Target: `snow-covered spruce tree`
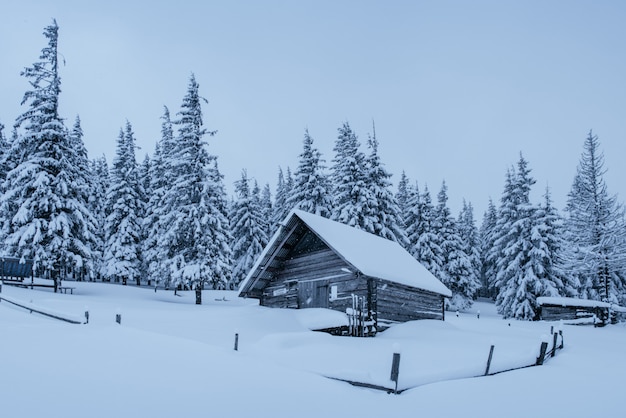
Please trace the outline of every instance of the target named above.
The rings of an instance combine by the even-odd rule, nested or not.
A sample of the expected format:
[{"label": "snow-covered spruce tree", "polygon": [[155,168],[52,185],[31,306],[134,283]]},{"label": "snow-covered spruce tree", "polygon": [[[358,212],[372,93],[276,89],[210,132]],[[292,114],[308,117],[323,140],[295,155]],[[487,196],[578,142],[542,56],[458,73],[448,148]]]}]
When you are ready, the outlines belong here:
[{"label": "snow-covered spruce tree", "polygon": [[9,170],[8,164],[9,160],[10,150],[10,145],[8,140],[5,136],[4,131],[5,126],[0,122],[0,185],[3,183]]},{"label": "snow-covered spruce tree", "polygon": [[95,235],[95,243],[93,252],[94,266],[94,275],[90,276],[90,280],[101,280],[106,273],[105,269],[104,256],[106,240],[106,232],[105,225],[108,214],[107,197],[107,192],[111,186],[110,182],[108,164],[104,155],[101,157],[91,161],[92,185],[93,185],[89,199],[89,208],[94,217],[96,222]]},{"label": "snow-covered spruce tree", "polygon": [[126,285],[128,281],[135,281],[140,286],[140,252],[141,220],[140,215],[142,208],[140,185],[138,175],[138,167],[135,157],[135,140],[131,123],[127,121],[125,129],[120,129],[116,147],[116,154],[110,174],[110,187],[107,192],[107,217],[105,222],[106,240],[104,259],[104,275],[107,280],[112,280]]},{"label": "snow-covered spruce tree", "polygon": [[438,196],[438,203],[435,211],[434,232],[438,237],[444,259],[443,268],[438,278],[452,291],[452,298],[446,301],[450,309],[466,309],[470,307],[475,293],[480,285],[470,258],[466,252],[456,222],[452,216],[447,205],[447,187],[444,181]]},{"label": "snow-covered spruce tree", "polygon": [[141,211],[138,215],[140,219],[140,258],[141,262],[140,267],[140,277],[149,279],[147,285],[151,285],[150,279],[148,276],[149,264],[144,254],[146,247],[146,243],[149,236],[149,231],[146,227],[146,224],[148,216],[148,209],[149,199],[152,194],[152,181],[151,176],[152,172],[151,168],[152,162],[150,155],[146,154],[143,161],[138,167],[138,182],[139,180],[141,194],[140,199],[142,203],[141,206]]},{"label": "snow-covered spruce tree", "polygon": [[482,266],[480,251],[480,242],[479,233],[475,223],[473,212],[473,205],[464,199],[462,209],[458,217],[457,226],[464,252],[470,260],[470,265],[472,266],[471,279],[478,287],[473,297],[477,296],[482,288],[481,276]]},{"label": "snow-covered spruce tree", "polygon": [[[80,254],[74,263],[66,266],[67,273],[73,273],[74,278],[80,280],[88,279],[92,280],[97,274],[97,261],[95,252],[98,244],[98,233],[99,221],[92,210],[91,198],[96,182],[83,140],[83,132],[78,114],[68,138],[70,143],[67,154],[70,160],[69,167],[62,167],[70,175],[67,182],[71,190],[69,194],[74,195],[81,209],[73,214],[79,219],[75,227],[84,231],[76,233],[82,237],[73,245],[83,247],[76,252]],[[90,254],[87,258],[81,254]]]},{"label": "snow-covered spruce tree", "polygon": [[214,206],[213,194],[216,189],[214,183],[217,179],[213,170],[216,157],[208,153],[203,138],[206,134],[212,135],[216,132],[208,132],[203,127],[201,104],[202,99],[199,94],[199,85],[192,73],[188,89],[178,114],[179,118],[175,123],[178,127],[178,135],[171,155],[172,183],[165,193],[165,210],[160,244],[166,265],[172,277],[172,284],[177,287],[184,285],[195,286],[200,289],[208,282],[212,282],[215,278],[212,270],[211,259],[213,255],[211,239],[214,239],[211,229],[216,218],[221,216],[220,210]]},{"label": "snow-covered spruce tree", "polygon": [[534,244],[537,248],[535,256],[539,257],[542,267],[540,277],[543,295],[548,296],[552,295],[557,296],[576,297],[580,286],[576,276],[566,273],[564,254],[566,250],[566,243],[564,239],[564,220],[553,205],[550,191],[547,186],[543,201],[536,210],[533,235]]},{"label": "snow-covered spruce tree", "polygon": [[338,136],[334,148],[335,155],[331,172],[331,179],[334,188],[333,193],[334,206],[331,219],[359,229],[367,230],[367,222],[365,218],[363,208],[367,203],[368,198],[367,179],[367,172],[365,156],[360,150],[360,143],[347,121],[338,130]]},{"label": "snow-covered spruce tree", "polygon": [[[209,236],[208,240],[209,244],[208,250],[209,256],[209,262],[211,275],[209,280],[215,290],[218,288],[222,289],[227,287],[228,283],[232,282],[232,275],[233,255],[231,247],[232,237],[229,218],[227,198],[223,183],[223,175],[220,173],[216,157],[209,172],[211,178],[209,198],[210,206],[213,211],[211,215],[208,219],[209,227],[208,231]],[[269,222],[265,222],[266,229]],[[269,219],[265,217],[262,219]]]},{"label": "snow-covered spruce tree", "polygon": [[558,296],[563,287],[553,261],[555,248],[546,244],[554,238],[546,223],[546,213],[530,203],[529,195],[531,187],[536,181],[531,177],[527,161],[520,155],[516,173],[512,177],[504,203],[503,208],[509,208],[510,218],[509,228],[500,230],[500,234],[496,244],[501,250],[501,255],[497,262],[496,286],[499,290],[496,300],[497,309],[504,317],[528,320],[538,319],[536,298],[540,296]]},{"label": "snow-covered spruce tree", "polygon": [[233,262],[232,277],[230,287],[235,288],[244,279],[267,244],[268,238],[265,232],[265,221],[262,217],[258,187],[255,182],[254,190],[250,190],[249,180],[247,176],[247,172],[243,169],[241,179],[235,182],[235,200],[231,210],[230,218],[233,242],[232,248],[233,252]]},{"label": "snow-covered spruce tree", "polygon": [[368,145],[370,152],[365,161],[366,178],[365,185],[368,197],[363,208],[365,212],[365,222],[363,229],[376,235],[399,243],[401,246],[406,247],[408,242],[407,237],[402,225],[401,213],[394,195],[391,188],[392,184],[390,180],[392,175],[386,171],[380,159],[378,152],[378,143],[375,132],[375,127],[373,127],[373,134],[368,139]]},{"label": "snow-covered spruce tree", "polygon": [[324,162],[319,151],[313,147],[313,138],[309,135],[308,128],[305,132],[303,143],[303,151],[300,155],[300,159],[298,168],[295,173],[294,186],[292,193],[287,199],[287,206],[328,218],[331,216],[332,206],[332,198],[330,185],[328,179],[323,170],[325,169]]},{"label": "snow-covered spruce tree", "polygon": [[[401,226],[405,231],[405,235],[407,228],[407,219],[411,218],[410,212],[412,208],[410,205],[410,199],[415,197],[410,194],[415,192],[410,184],[407,176],[404,169],[401,174],[400,179],[398,183],[397,191],[395,195],[396,202],[397,202],[400,215]],[[408,242],[407,242],[407,249],[409,244]]]},{"label": "snow-covered spruce tree", "polygon": [[495,224],[492,229],[485,247],[486,251],[484,255],[488,270],[485,272],[489,281],[489,288],[491,293],[496,297],[500,293],[498,276],[501,260],[506,256],[502,253],[507,244],[507,240],[511,238],[507,235],[511,230],[513,223],[517,221],[518,217],[517,210],[517,205],[514,194],[514,190],[516,182],[516,174],[514,168],[512,167],[507,170],[505,177],[505,183],[497,213]]},{"label": "snow-covered spruce tree", "polygon": [[82,156],[68,133],[58,112],[61,81],[58,70],[58,26],[54,20],[52,24],[44,29],[44,35],[48,40],[48,44],[42,51],[39,61],[24,70],[21,74],[29,80],[32,89],[25,93],[22,104],[28,104],[28,110],[17,118],[14,138],[11,144],[11,169],[7,174],[3,195],[0,200],[0,211],[4,216],[4,253],[9,256],[31,258],[35,260],[35,274],[53,279],[56,292],[66,270],[79,271],[91,264],[91,244],[93,240],[94,222],[88,208],[84,185],[88,173],[82,172]]},{"label": "snow-covered spruce tree", "polygon": [[150,190],[142,228],[146,233],[146,238],[142,246],[142,255],[147,271],[147,278],[150,283],[154,282],[155,286],[162,283],[167,287],[170,281],[170,275],[169,270],[165,268],[165,262],[168,256],[169,249],[165,249],[160,243],[164,234],[167,209],[165,198],[166,193],[171,187],[174,177],[172,170],[174,159],[173,155],[174,143],[174,132],[168,108],[164,106],[164,112],[160,139],[155,146],[150,167]]},{"label": "snow-covered spruce tree", "polygon": [[287,169],[287,178],[285,178],[282,168],[279,168],[276,191],[273,208],[273,213],[271,219],[270,233],[268,236],[273,235],[278,229],[280,224],[292,209],[288,202],[290,197],[293,192],[293,186],[294,182],[289,167]]},{"label": "snow-covered spruce tree", "polygon": [[487,210],[485,211],[479,233],[480,241],[481,271],[480,279],[482,288],[479,293],[483,296],[494,299],[496,294],[491,284],[495,283],[496,269],[496,260],[491,257],[499,255],[494,249],[495,245],[495,234],[498,217],[496,206],[490,197],[488,204]]},{"label": "snow-covered spruce tree", "polygon": [[626,302],[626,238],[624,234],[624,210],[617,202],[616,196],[609,195],[603,176],[606,171],[604,167],[604,157],[600,149],[598,137],[590,131],[586,139],[571,191],[568,196],[566,221],[568,246],[567,263],[567,270],[576,274],[581,286],[580,297],[611,302]]},{"label": "snow-covered spruce tree", "polygon": [[269,183],[266,183],[261,193],[261,211],[263,219],[269,220],[266,223],[266,229],[265,231],[268,238],[270,238],[273,234],[273,227],[271,219],[274,213],[274,206],[272,201],[272,197],[271,190]]},{"label": "snow-covered spruce tree", "polygon": [[445,261],[440,238],[436,232],[435,223],[436,214],[428,187],[425,185],[425,190],[419,197],[418,205],[415,206],[416,221],[409,228],[407,232],[411,243],[411,248],[409,252],[435,276],[440,278],[444,274],[443,270]]}]

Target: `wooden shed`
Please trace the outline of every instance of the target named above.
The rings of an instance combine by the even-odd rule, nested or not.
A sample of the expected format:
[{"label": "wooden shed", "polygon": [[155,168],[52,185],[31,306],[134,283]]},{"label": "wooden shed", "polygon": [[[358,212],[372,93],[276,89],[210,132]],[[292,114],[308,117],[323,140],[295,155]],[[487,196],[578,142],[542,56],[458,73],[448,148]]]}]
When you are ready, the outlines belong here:
[{"label": "wooden shed", "polygon": [[583,299],[563,297],[537,297],[537,303],[539,310],[539,319],[549,321],[561,320],[576,324],[583,324],[587,323],[597,325],[605,325],[610,322],[615,322],[626,314],[626,309],[617,305],[599,301]]},{"label": "wooden shed", "polygon": [[308,308],[327,308],[348,313],[354,320],[366,325],[365,332],[375,332],[387,328],[390,324],[419,319],[445,319],[444,298],[452,296],[450,290],[444,285],[397,243],[340,223],[295,209],[289,214],[264,250],[240,287],[239,296],[259,299],[262,306],[299,309]]}]

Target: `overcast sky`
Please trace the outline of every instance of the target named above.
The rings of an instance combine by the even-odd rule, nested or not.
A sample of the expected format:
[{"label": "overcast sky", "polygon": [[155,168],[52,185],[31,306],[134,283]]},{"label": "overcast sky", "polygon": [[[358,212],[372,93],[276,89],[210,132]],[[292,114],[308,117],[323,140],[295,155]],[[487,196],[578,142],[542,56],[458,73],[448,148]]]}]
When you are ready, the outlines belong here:
[{"label": "overcast sky", "polygon": [[589,129],[598,135],[605,156],[609,191],[624,202],[626,180],[626,1],[336,1],[170,1],[67,1],[3,0],[0,30],[0,122],[7,126],[7,136],[17,115],[26,109],[19,105],[29,83],[19,72],[36,61],[46,43],[42,30],[56,18],[60,29],[59,50],[66,63],[62,68],[61,112],[70,127],[77,113],[81,117],[87,148],[92,158],[105,154],[111,164],[119,130],[129,119],[139,142],[138,160],[151,153],[159,137],[164,104],[175,114],[179,110],[192,71],[200,85],[200,93],[210,102],[203,107],[205,127],[219,132],[209,140],[209,151],[217,155],[229,191],[243,168],[261,184],[268,183],[274,190],[279,166],[296,169],[306,127],[330,166],[338,127],[348,120],[367,153],[366,141],[375,120],[380,155],[396,184],[402,170],[422,187],[427,183],[434,200],[443,180],[447,182],[452,212],[457,215],[463,198],[473,203],[479,224],[489,196],[499,203],[507,168],[516,163],[521,151],[527,159],[537,181],[531,198],[537,203],[548,185],[558,206],[563,208]]}]

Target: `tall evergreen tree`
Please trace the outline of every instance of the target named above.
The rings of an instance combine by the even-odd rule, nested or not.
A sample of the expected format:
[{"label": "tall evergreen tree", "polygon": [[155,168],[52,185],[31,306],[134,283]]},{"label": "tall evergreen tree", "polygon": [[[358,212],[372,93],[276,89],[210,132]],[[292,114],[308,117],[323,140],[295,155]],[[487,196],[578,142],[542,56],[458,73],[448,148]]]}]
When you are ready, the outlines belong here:
[{"label": "tall evergreen tree", "polygon": [[482,285],[480,278],[481,276],[482,266],[480,250],[480,239],[478,230],[475,223],[473,212],[473,205],[464,199],[462,208],[457,221],[459,235],[461,239],[462,249],[468,258],[471,266],[471,270],[469,278],[475,286],[475,292],[470,297],[474,297],[480,292]]},{"label": "tall evergreen tree", "polygon": [[568,245],[570,249],[568,256],[568,270],[576,274],[581,286],[580,293],[581,297],[615,303],[626,301],[626,243],[623,208],[618,204],[615,196],[609,195],[603,176],[606,171],[604,167],[604,157],[600,149],[598,137],[590,131],[586,139],[571,191],[568,196],[567,213]]},{"label": "tall evergreen tree", "polygon": [[274,206],[272,202],[272,198],[271,189],[269,183],[266,183],[262,191],[261,196],[261,208],[262,218],[269,221],[266,222],[267,226],[265,231],[268,238],[270,238],[273,234],[273,228],[272,219],[274,212]]},{"label": "tall evergreen tree", "polygon": [[91,161],[92,185],[93,185],[89,200],[89,208],[94,217],[96,222],[95,235],[95,241],[93,254],[94,262],[94,275],[89,277],[92,280],[101,279],[106,273],[104,258],[106,239],[106,234],[105,223],[108,215],[107,196],[107,192],[110,188],[109,167],[104,155],[101,157]]},{"label": "tall evergreen tree", "polygon": [[174,161],[173,151],[175,143],[173,126],[168,108],[164,107],[163,121],[161,127],[161,137],[155,146],[155,150],[150,167],[150,190],[142,229],[146,232],[146,238],[143,244],[143,257],[147,272],[148,282],[154,281],[156,287],[161,282],[169,285],[171,275],[169,270],[165,267],[169,250],[160,245],[167,226],[166,223],[167,207],[165,197],[174,180],[174,176],[172,168]]},{"label": "tall evergreen tree", "polygon": [[34,259],[36,273],[53,279],[56,292],[65,271],[81,271],[91,265],[91,245],[93,239],[94,223],[87,206],[87,200],[82,183],[84,179],[82,155],[64,125],[58,111],[61,80],[58,69],[58,26],[55,20],[52,24],[44,29],[44,35],[48,40],[48,44],[42,51],[39,61],[24,70],[21,74],[28,79],[32,89],[25,93],[22,104],[28,104],[28,110],[17,118],[14,138],[11,144],[11,169],[7,174],[3,195],[0,201],[0,211],[3,215],[4,254]]},{"label": "tall evergreen tree", "polygon": [[233,263],[231,287],[236,287],[244,279],[267,244],[268,238],[265,232],[265,224],[262,215],[258,185],[251,191],[247,172],[243,169],[241,179],[235,183],[235,190],[236,198],[231,209],[230,221],[232,226],[233,249]]},{"label": "tall evergreen tree", "polygon": [[308,128],[305,132],[303,144],[303,151],[300,155],[300,159],[298,168],[295,173],[294,185],[293,191],[287,199],[287,206],[328,218],[331,216],[332,206],[332,197],[330,191],[330,185],[327,177],[324,173],[324,161],[321,157],[321,153],[313,146],[313,138],[309,135]]},{"label": "tall evergreen tree", "polygon": [[381,237],[397,242],[405,248],[408,242],[406,234],[402,226],[403,224],[400,209],[391,188],[392,184],[390,180],[391,174],[386,171],[380,159],[378,152],[378,143],[375,132],[375,128],[373,128],[373,133],[368,140],[368,145],[370,152],[365,161],[366,179],[365,185],[368,197],[363,208],[365,212],[365,224],[363,229]]},{"label": "tall evergreen tree", "polygon": [[140,269],[140,261],[141,211],[141,196],[137,165],[135,155],[135,139],[131,124],[127,120],[125,129],[120,129],[116,147],[116,154],[110,174],[110,187],[107,192],[107,216],[105,224],[106,240],[104,259],[104,275],[109,280],[120,281],[125,285],[130,281],[136,280],[138,286],[141,280]]},{"label": "tall evergreen tree", "polygon": [[334,207],[331,219],[359,229],[367,230],[367,221],[364,216],[363,208],[367,203],[368,196],[367,183],[367,171],[364,154],[360,150],[360,143],[347,121],[338,130],[338,136],[334,148],[335,155],[333,162],[331,179],[334,187]]},{"label": "tall evergreen tree", "polygon": [[400,215],[401,227],[405,229],[406,233],[407,225],[406,221],[410,217],[409,213],[411,209],[410,203],[411,195],[411,185],[409,184],[409,180],[404,170],[403,169],[400,179],[398,183],[397,191],[395,195],[396,202],[397,202]]},{"label": "tall evergreen tree", "polygon": [[447,301],[452,309],[468,309],[471,305],[474,294],[480,286],[472,265],[470,258],[466,252],[456,222],[452,216],[447,205],[447,187],[444,181],[438,196],[438,203],[436,208],[435,225],[434,231],[438,236],[444,260],[443,268],[438,277],[452,292],[452,299]]},{"label": "tall evergreen tree", "polygon": [[292,209],[290,201],[290,197],[294,191],[294,180],[289,167],[287,167],[286,175],[283,174],[283,170],[279,166],[279,170],[275,198],[273,208],[273,213],[271,219],[270,236],[274,234],[278,229],[280,224]]},{"label": "tall evergreen tree", "polygon": [[529,320],[538,319],[537,296],[558,296],[563,287],[555,267],[556,248],[551,243],[554,239],[553,231],[547,225],[553,221],[549,206],[543,211],[530,203],[529,195],[531,187],[536,181],[531,177],[527,161],[520,155],[516,173],[511,178],[505,193],[502,213],[510,213],[508,229],[501,229],[496,245],[501,249],[500,257],[497,261],[497,287],[499,291],[496,300],[497,309],[504,317]]},{"label": "tall evergreen tree", "polygon": [[409,230],[410,240],[415,242],[412,246],[410,253],[434,275],[439,278],[443,276],[444,272],[445,256],[441,244],[441,240],[436,229],[436,214],[428,187],[426,185],[424,191],[420,196],[419,209],[417,213],[419,217],[415,223],[415,229]]},{"label": "tall evergreen tree", "polygon": [[178,136],[172,151],[170,162],[173,176],[173,183],[165,193],[165,211],[160,245],[170,273],[174,286],[189,285],[201,289],[205,283],[216,280],[210,258],[214,255],[212,239],[214,237],[211,228],[220,222],[215,220],[221,216],[219,208],[215,207],[214,193],[220,188],[214,183],[220,176],[213,172],[215,165],[215,156],[209,154],[206,149],[206,143],[203,138],[205,134],[214,135],[216,132],[208,132],[203,126],[201,103],[202,99],[199,94],[199,86],[193,73],[176,122],[178,126]]},{"label": "tall evergreen tree", "polygon": [[495,283],[495,276],[497,272],[496,261],[493,257],[497,257],[499,254],[492,250],[495,248],[496,226],[498,219],[497,208],[490,197],[488,204],[487,210],[485,211],[479,233],[480,238],[481,276],[480,274],[481,288],[480,294],[486,297],[495,298],[496,294],[491,286],[492,283]]}]

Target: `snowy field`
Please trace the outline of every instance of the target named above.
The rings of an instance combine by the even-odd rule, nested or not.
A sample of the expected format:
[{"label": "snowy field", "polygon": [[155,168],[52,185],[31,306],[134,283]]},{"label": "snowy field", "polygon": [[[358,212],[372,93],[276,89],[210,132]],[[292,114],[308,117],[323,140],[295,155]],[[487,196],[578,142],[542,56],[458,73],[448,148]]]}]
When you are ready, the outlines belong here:
[{"label": "snowy field", "polygon": [[[505,321],[498,317],[492,304],[476,303],[470,312],[457,314],[448,312],[446,321],[418,321],[395,326],[373,338],[335,337],[307,329],[334,320],[334,314],[317,310],[282,310],[259,307],[256,300],[237,299],[235,291],[203,291],[203,305],[195,305],[195,293],[166,291],[107,284],[66,282],[76,288],[73,295],[52,293],[49,289],[34,290],[3,286],[1,296],[73,318],[84,319],[84,311],[89,310],[89,324],[78,325],[61,322],[0,301],[1,358],[0,363],[0,408],[4,417],[188,417],[203,416],[236,417],[266,416],[279,417],[457,417],[555,417],[624,416],[622,379],[626,376],[626,327],[618,325],[601,328],[562,325],[565,347],[540,367],[532,367],[485,377],[473,377],[484,374],[490,346],[495,344],[491,372],[534,363],[541,342],[558,323]],[[356,381],[394,388],[389,378],[394,350],[401,353],[399,389],[407,389],[398,395],[353,386],[327,377]],[[239,351],[233,351],[235,333],[239,334]],[[121,326],[114,321],[117,313],[121,314]]]}]

